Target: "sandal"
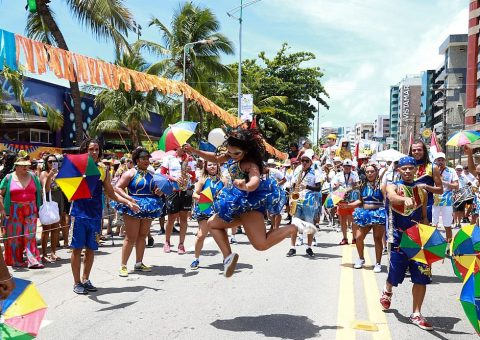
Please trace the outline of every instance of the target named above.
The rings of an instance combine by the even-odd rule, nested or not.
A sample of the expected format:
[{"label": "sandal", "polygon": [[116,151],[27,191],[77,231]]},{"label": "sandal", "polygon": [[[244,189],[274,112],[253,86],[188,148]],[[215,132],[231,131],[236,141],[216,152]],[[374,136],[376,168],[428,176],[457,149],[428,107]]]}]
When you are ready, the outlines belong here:
[{"label": "sandal", "polygon": [[55,254],[53,254],[49,257],[51,258],[53,262],[60,261],[61,259],[60,257]]},{"label": "sandal", "polygon": [[42,256],[41,259],[42,263],[53,263],[56,261],[53,259],[49,256]]}]

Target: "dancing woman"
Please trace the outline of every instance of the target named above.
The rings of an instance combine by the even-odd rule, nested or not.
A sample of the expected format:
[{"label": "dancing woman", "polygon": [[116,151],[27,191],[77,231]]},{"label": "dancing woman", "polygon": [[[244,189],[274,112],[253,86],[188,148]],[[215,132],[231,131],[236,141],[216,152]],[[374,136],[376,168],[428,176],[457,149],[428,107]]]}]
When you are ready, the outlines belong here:
[{"label": "dancing woman", "polygon": [[[123,204],[115,204],[115,208],[119,213],[123,215],[125,225],[126,235],[122,250],[121,267],[119,272],[119,276],[124,277],[128,277],[127,263],[133,248],[135,245],[136,259],[134,271],[151,272],[151,267],[144,264],[143,260],[146,244],[145,240],[150,231],[150,227],[153,219],[160,217],[163,209],[163,200],[159,197],[162,193],[155,185],[152,174],[147,169],[150,164],[149,160],[151,156],[145,148],[141,147],[137,147],[132,153],[132,159],[135,167],[123,173],[120,179],[114,188],[117,195],[139,206],[140,211],[133,211],[130,206]],[[124,190],[128,188],[128,194]]]},{"label": "dancing woman", "polygon": [[229,185],[221,191],[214,203],[215,214],[208,221],[208,228],[224,256],[224,275],[229,278],[234,272],[238,258],[238,254],[232,253],[228,239],[226,229],[243,225],[248,239],[256,250],[266,250],[290,236],[303,226],[290,225],[273,230],[267,234],[263,216],[270,204],[276,203],[269,199],[272,189],[267,181],[262,181],[264,148],[263,139],[259,132],[254,129],[238,129],[230,133],[225,143],[227,151],[223,154],[216,154],[195,149],[188,144],[184,146],[185,151],[198,155],[208,161],[221,164],[227,162],[230,179]]},{"label": "dancing woman", "polygon": [[359,206],[354,210],[353,215],[354,221],[359,227],[356,233],[356,247],[360,258],[354,263],[354,268],[361,269],[365,263],[364,254],[364,239],[373,227],[373,233],[376,258],[375,266],[373,271],[377,273],[381,272],[381,259],[383,246],[382,241],[385,232],[386,216],[386,212],[384,206],[384,197],[381,189],[379,177],[379,172],[375,164],[368,164],[365,168],[366,180],[362,183],[360,191],[360,199],[352,203]]},{"label": "dancing woman", "polygon": [[[197,201],[200,199],[200,195],[203,190],[210,189],[214,198],[223,187],[224,185],[220,172],[220,168],[217,163],[205,161],[203,167],[201,176],[195,185],[195,189],[193,195],[193,199]],[[196,237],[194,255],[195,257],[189,268],[195,270],[199,268],[199,261],[200,253],[203,247],[204,241],[208,233],[207,221],[214,213],[213,207],[210,207],[202,211],[200,209],[198,203],[193,210],[193,217],[198,221],[198,231]]]}]

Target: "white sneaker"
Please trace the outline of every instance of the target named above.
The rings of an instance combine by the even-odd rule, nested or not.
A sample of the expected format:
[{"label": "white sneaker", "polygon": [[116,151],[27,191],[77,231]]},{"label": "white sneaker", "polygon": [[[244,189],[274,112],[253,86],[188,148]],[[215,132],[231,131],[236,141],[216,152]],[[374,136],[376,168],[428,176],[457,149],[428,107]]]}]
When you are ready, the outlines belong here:
[{"label": "white sneaker", "polygon": [[296,242],[296,244],[294,245],[299,246],[303,245],[303,238],[299,236],[298,235]]},{"label": "white sneaker", "polygon": [[381,273],[382,271],[382,269],[381,264],[377,263],[376,263],[373,270],[374,273]]},{"label": "white sneaker", "polygon": [[365,260],[360,258],[356,260],[354,266],[355,269],[361,269],[365,263]]},{"label": "white sneaker", "polygon": [[232,276],[235,270],[236,266],[239,256],[237,253],[231,253],[224,261],[224,276],[227,277],[227,278]]},{"label": "white sneaker", "polygon": [[317,232],[317,231],[314,225],[310,223],[303,221],[298,218],[294,217],[293,219],[292,217],[292,224],[296,226],[298,230],[298,232],[302,234],[304,233],[309,234],[313,234]]}]

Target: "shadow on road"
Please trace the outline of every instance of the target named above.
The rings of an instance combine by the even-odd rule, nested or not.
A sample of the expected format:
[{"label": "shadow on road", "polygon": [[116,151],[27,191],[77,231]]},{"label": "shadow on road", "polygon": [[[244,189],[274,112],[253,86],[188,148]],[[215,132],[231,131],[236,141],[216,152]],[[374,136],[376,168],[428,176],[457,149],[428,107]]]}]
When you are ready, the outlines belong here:
[{"label": "shadow on road", "polygon": [[[146,290],[160,291],[164,289],[150,287],[146,286],[127,286],[125,287],[109,287],[101,288],[96,292],[92,292],[87,295],[88,298],[93,301],[102,304],[111,304],[110,302],[102,300],[98,298],[99,296],[115,294],[122,293],[130,292],[137,293]],[[108,308],[113,308],[114,304],[113,306]]]},{"label": "shadow on road", "polygon": [[[433,326],[435,330],[429,333],[433,335],[438,339],[445,340],[451,339],[453,337],[445,337],[439,333],[450,334],[455,334],[460,335],[467,334],[471,334],[473,339],[474,333],[467,333],[453,330],[454,326],[460,321],[462,321],[462,319],[454,317],[427,317],[427,319]],[[397,318],[399,322],[410,324],[409,317],[401,314],[395,309],[390,309],[384,313],[392,314]]]},{"label": "shadow on road", "polygon": [[128,307],[136,303],[138,301],[134,301],[132,302],[122,303],[117,305],[113,305],[109,307],[107,307],[97,310],[97,312],[108,311],[119,309],[127,308]]},{"label": "shadow on road", "polygon": [[[217,270],[222,272],[219,274],[223,275],[223,270],[224,268],[222,263],[218,263],[216,264],[210,265],[206,267],[201,267],[204,269],[212,269]],[[241,269],[253,269],[253,266],[250,264],[241,263],[237,263],[236,268],[237,269],[233,272],[236,273],[241,272]]]},{"label": "shadow on road", "polygon": [[318,326],[314,324],[312,320],[305,316],[299,316],[284,314],[272,314],[270,315],[250,316],[238,317],[228,320],[217,320],[210,324],[215,328],[235,332],[255,332],[258,334],[262,334],[266,337],[273,337],[296,340],[314,338],[319,336],[320,331],[328,329],[337,329],[342,327],[336,326]]},{"label": "shadow on road", "polygon": [[433,284],[446,283],[461,283],[461,282],[452,272],[452,276],[448,276],[438,275],[433,274],[432,281],[431,283]]}]

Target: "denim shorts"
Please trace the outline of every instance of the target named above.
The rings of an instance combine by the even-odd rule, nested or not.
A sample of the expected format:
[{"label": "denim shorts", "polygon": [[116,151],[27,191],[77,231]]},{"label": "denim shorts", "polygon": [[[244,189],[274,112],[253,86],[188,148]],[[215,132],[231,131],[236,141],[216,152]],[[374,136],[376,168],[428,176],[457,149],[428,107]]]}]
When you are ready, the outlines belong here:
[{"label": "denim shorts", "polygon": [[92,219],[77,217],[72,217],[72,223],[71,221],[72,229],[72,237],[70,247],[76,249],[80,249],[87,248],[93,250],[98,250],[99,241],[101,234],[101,219]]},{"label": "denim shorts", "polygon": [[306,222],[314,224],[315,213],[316,209],[315,206],[311,205],[307,205],[299,204],[296,209],[295,217],[296,217]]}]

